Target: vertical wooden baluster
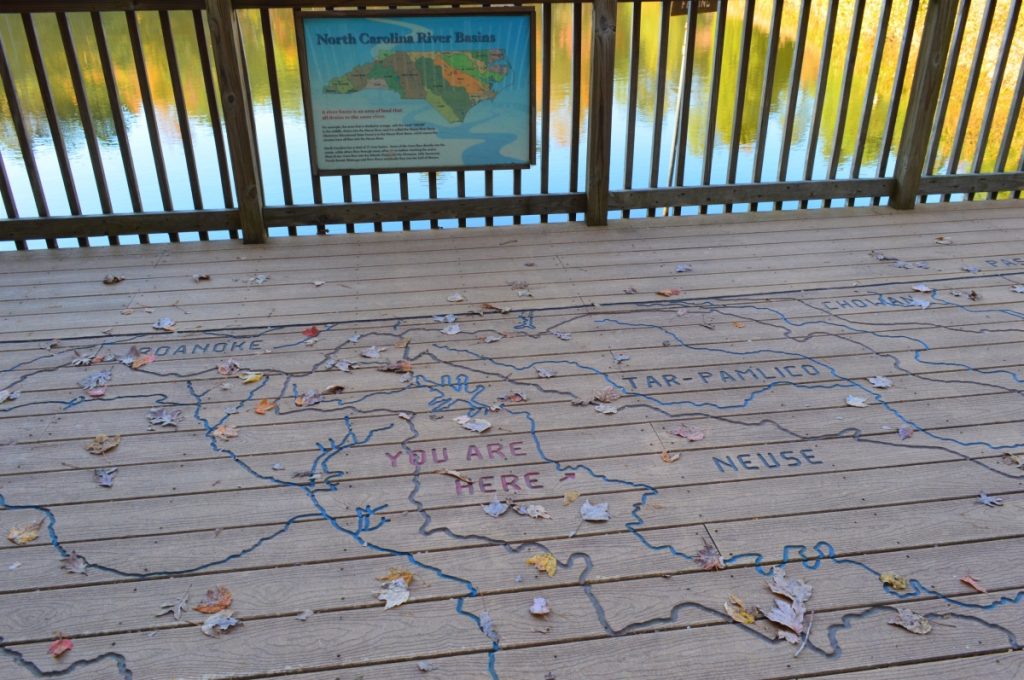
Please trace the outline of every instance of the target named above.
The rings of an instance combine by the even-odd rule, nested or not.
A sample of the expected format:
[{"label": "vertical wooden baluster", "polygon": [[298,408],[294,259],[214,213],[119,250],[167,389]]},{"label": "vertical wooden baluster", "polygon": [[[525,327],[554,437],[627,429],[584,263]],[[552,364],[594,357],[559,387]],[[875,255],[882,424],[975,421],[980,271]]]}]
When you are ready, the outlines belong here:
[{"label": "vertical wooden baluster", "polygon": [[[288,152],[285,133],[284,120],[276,62],[276,52],[274,43],[272,25],[270,19],[270,10],[264,8],[259,10],[264,44],[264,52],[267,68],[269,89],[274,120],[279,162],[283,193],[284,205],[290,205],[294,204]],[[289,226],[289,235],[297,234],[296,226]]]},{"label": "vertical wooden baluster", "polygon": [[[680,92],[680,100],[678,108],[679,114],[676,126],[676,143],[673,149],[674,161],[669,172],[674,175],[672,184],[682,187],[685,183],[686,153],[690,118],[696,38],[698,13],[694,11],[687,14],[685,43],[683,56],[682,85]],[[682,206],[674,206],[674,214],[678,216],[682,214]]]},{"label": "vertical wooden baluster", "polygon": [[[570,146],[569,192],[579,192],[579,178],[581,114],[582,44],[582,2],[574,2],[572,20],[572,80]],[[578,220],[578,214],[574,213],[570,215],[570,220]]]},{"label": "vertical wooden baluster", "polygon": [[968,23],[971,0],[960,0],[960,9],[954,34],[952,38],[952,45],[949,50],[941,92],[938,98],[938,110],[933,121],[929,121],[931,128],[931,132],[928,155],[923,169],[924,175],[931,175],[935,173],[942,130],[944,126],[956,74],[959,57]]},{"label": "vertical wooden baluster", "polygon": [[[44,109],[47,119],[53,145],[68,202],[71,215],[78,216],[82,214],[74,179],[72,174],[67,150],[53,98],[52,92],[46,72],[31,13],[23,13],[22,18],[27,41]],[[78,246],[87,246],[89,241],[85,238],[78,238]]]},{"label": "vertical wooden baluster", "polygon": [[[787,107],[783,137],[780,152],[777,179],[781,183],[787,180],[790,149],[792,141],[797,102],[799,96],[800,80],[809,24],[809,18],[812,0],[802,0],[800,16],[789,85]],[[774,209],[779,210],[783,207],[783,201],[776,201]]]},{"label": "vertical wooden baluster", "polygon": [[[967,134],[967,129],[970,123],[970,116],[984,64],[984,57],[993,20],[996,6],[996,0],[988,0],[985,9],[975,48],[975,52],[969,77],[962,100],[960,114],[946,170],[949,175],[958,174],[960,157]],[[942,201],[948,202],[951,198],[951,194],[943,194]]]},{"label": "vertical wooden baluster", "polygon": [[[41,217],[46,217],[50,214],[30,138],[27,132],[19,99],[11,73],[5,45],[0,35],[0,76],[17,138],[38,214]],[[47,248],[57,248],[57,241],[53,238],[45,238]]]},{"label": "vertical wooden baluster", "polygon": [[[201,211],[203,207],[201,188],[199,180],[192,135],[178,66],[174,40],[168,12],[161,10],[159,16],[170,78],[184,154],[194,208]],[[200,240],[208,240],[208,232],[200,230],[199,234]]]},{"label": "vertical wooden baluster", "polygon": [[617,16],[617,0],[593,0],[589,115],[587,147],[586,188],[587,199],[586,222],[589,226],[607,226],[609,195],[612,114],[615,62],[615,43]]},{"label": "vertical wooden baluster", "polygon": [[[541,88],[541,137],[540,160],[540,191],[543,196],[549,193],[551,103],[551,81],[552,37],[552,6],[549,2],[542,6],[542,65]],[[540,214],[540,221],[544,223],[548,222],[549,214]]]},{"label": "vertical wooden baluster", "polygon": [[[883,2],[877,30],[874,49],[867,87],[861,112],[857,142],[851,166],[850,177],[855,179],[859,177],[875,97],[888,30],[888,24],[891,13],[892,3]],[[854,206],[854,198],[848,198],[847,206]]]},{"label": "vertical wooden baluster", "polygon": [[[986,150],[1007,64],[1021,7],[1020,0],[1012,0],[1000,49],[998,61],[991,78],[989,95],[982,119],[982,126],[978,141],[972,166],[972,172],[976,174],[981,172]],[[1008,124],[1011,128],[1017,119],[1007,117]],[[974,200],[975,193],[968,193],[968,200]]]},{"label": "vertical wooden baluster", "polygon": [[[141,194],[118,91],[116,78],[107,44],[105,31],[102,20],[102,15],[98,12],[90,12],[91,17],[109,105],[112,119],[125,174],[130,202],[133,212],[142,212]],[[138,234],[140,243],[148,243],[148,234]]]},{"label": "vertical wooden baluster", "polygon": [[[720,75],[724,49],[725,32],[727,13],[727,0],[719,0],[715,21],[715,38],[709,100],[708,124],[706,132],[704,155],[702,169],[702,186],[710,186],[714,151],[714,144],[719,95],[721,83]],[[699,210],[701,214],[707,213],[708,204],[702,204]]]},{"label": "vertical wooden baluster", "polygon": [[[668,42],[670,25],[670,0],[662,0],[659,35],[659,54],[657,70],[651,153],[649,183],[649,188],[657,188],[659,181],[660,169],[662,126],[665,104],[665,94],[667,75]],[[648,212],[648,217],[653,217],[656,213],[654,207],[649,207]]]},{"label": "vertical wooden baluster", "polygon": [[206,91],[206,96],[221,183],[224,207],[230,209],[234,207],[234,203],[228,166],[228,156],[224,140],[219,104],[211,64],[205,24],[201,10],[193,10],[193,20],[197,42],[202,74]]},{"label": "vertical wooden baluster", "polygon": [[[727,184],[735,184],[736,177],[740,138],[742,133],[742,121],[745,103],[747,83],[755,6],[753,2],[748,2],[745,7],[742,39],[740,55],[739,72],[736,85],[735,107],[727,169]],[[725,203],[725,213],[732,213],[733,203]]]},{"label": "vertical wooden baluster", "polygon": [[[3,202],[7,219],[13,219],[18,218],[19,214],[13,194],[5,164],[3,160],[2,152],[0,152],[0,198]],[[27,242],[19,239],[14,241],[16,250],[27,250]]]},{"label": "vertical wooden baluster", "polygon": [[[84,137],[89,154],[98,196],[103,214],[112,214],[112,208],[108,185],[93,121],[75,45],[74,39],[66,13],[61,12],[56,14],[56,18],[66,59],[68,64],[69,73],[79,112]],[[107,235],[109,244],[114,245],[120,243],[117,234],[112,233]],[[80,245],[88,245],[88,238],[79,238]]]},{"label": "vertical wooden baluster", "polygon": [[[863,18],[864,2],[855,2],[854,7],[854,13],[840,91],[840,98],[831,156],[828,169],[827,178],[831,180],[835,179],[838,171],[838,167],[842,156],[842,146],[846,128],[850,96],[853,82],[856,76],[855,72]],[[823,201],[824,206],[831,207],[831,201]]]},{"label": "vertical wooden baluster", "polygon": [[[918,10],[919,0],[910,0],[897,65],[890,97],[890,103],[886,119],[886,123],[880,145],[879,160],[876,176],[880,178],[885,177],[887,173],[888,163],[902,96],[905,78]],[[874,197],[872,203],[877,206],[881,204],[882,197]]]},{"label": "vertical wooden baluster", "polygon": [[[1020,114],[1024,100],[1024,64],[1020,65],[1017,82],[1007,117],[1009,122],[1003,133],[1003,137],[997,157],[995,168],[995,172],[1005,172],[1016,129],[1020,121]],[[998,192],[992,192],[989,198],[995,200],[998,196]],[[1022,149],[1021,158],[1024,159],[1024,149]]]},{"label": "vertical wooden baluster", "polygon": [[[755,149],[752,178],[752,182],[756,184],[761,182],[763,171],[768,122],[771,111],[771,101],[774,83],[779,47],[779,39],[783,8],[784,4],[783,0],[774,0],[772,17],[767,48],[766,66],[761,94],[757,137],[755,141]],[[759,207],[759,203],[751,203],[749,207],[750,211],[756,211]]]},{"label": "vertical wooden baluster", "polygon": [[[830,0],[822,51],[821,58],[819,62],[819,73],[814,111],[807,146],[803,179],[807,181],[812,179],[814,171],[814,162],[817,156],[817,150],[826,93],[838,11],[838,0]],[[803,209],[808,208],[808,200],[802,200],[799,206]]]},{"label": "vertical wooden baluster", "polygon": [[[313,201],[315,205],[324,204],[322,180],[316,169],[316,152],[315,141],[308,128],[305,128],[310,167]],[[297,50],[301,67],[299,72],[307,72],[305,61],[305,45],[297,44]],[[298,27],[301,21],[301,10],[297,6],[292,12],[294,26]],[[325,234],[327,230],[325,223],[316,223],[317,234]],[[303,106],[305,110],[307,102],[303,98]],[[306,116],[311,115],[309,111],[304,111]]]},{"label": "vertical wooden baluster", "polygon": [[[630,46],[630,68],[628,78],[626,137],[623,186],[626,191],[632,189],[636,137],[635,132],[638,105],[639,65],[642,14],[643,0],[635,0],[632,4]],[[630,211],[624,211],[622,217],[630,217]]]}]

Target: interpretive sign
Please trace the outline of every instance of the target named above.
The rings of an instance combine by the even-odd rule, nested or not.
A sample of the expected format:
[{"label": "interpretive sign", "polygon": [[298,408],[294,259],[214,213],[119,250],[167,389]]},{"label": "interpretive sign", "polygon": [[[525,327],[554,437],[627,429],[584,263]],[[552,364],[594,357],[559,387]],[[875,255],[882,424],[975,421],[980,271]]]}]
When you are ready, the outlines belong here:
[{"label": "interpretive sign", "polygon": [[534,147],[533,74],[533,12],[519,9],[404,13],[302,12],[297,23],[310,149],[316,175],[419,170],[450,170],[524,168],[532,163]]}]

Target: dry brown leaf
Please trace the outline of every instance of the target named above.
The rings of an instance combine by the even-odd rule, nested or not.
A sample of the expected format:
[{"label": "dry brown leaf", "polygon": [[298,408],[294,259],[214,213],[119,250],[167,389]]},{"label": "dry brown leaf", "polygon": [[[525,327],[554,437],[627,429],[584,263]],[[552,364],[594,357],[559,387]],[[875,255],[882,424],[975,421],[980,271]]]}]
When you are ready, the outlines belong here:
[{"label": "dry brown leaf", "polygon": [[698,552],[694,559],[704,570],[721,570],[725,568],[722,556],[715,545],[711,543],[705,542],[702,548]]},{"label": "dry brown leaf", "polygon": [[661,451],[660,457],[663,462],[667,464],[673,463],[680,459],[681,454],[677,453],[671,453],[667,450]]},{"label": "dry brown leaf", "polygon": [[505,314],[511,311],[509,307],[505,307],[496,305],[491,303],[484,303],[480,306],[485,312],[489,311],[496,312],[501,314]]},{"label": "dry brown leaf", "polygon": [[544,572],[553,577],[556,573],[558,564],[556,559],[552,553],[539,553],[529,558],[526,562],[529,565],[535,566],[539,571]]},{"label": "dry brown leaf", "polygon": [[447,475],[468,484],[474,484],[473,480],[471,479],[463,473],[457,470],[445,469],[435,471],[435,474]]},{"label": "dry brown leaf", "polygon": [[45,520],[45,518],[36,522],[18,527],[13,527],[7,534],[7,539],[11,542],[17,545],[24,545],[35,541],[38,537]]},{"label": "dry brown leaf", "polygon": [[905,590],[909,588],[909,583],[907,578],[900,576],[895,573],[887,570],[879,575],[879,580],[883,583],[891,587],[896,590]]},{"label": "dry brown leaf", "polygon": [[237,437],[239,433],[236,427],[227,424],[223,424],[212,430],[212,435],[217,439],[224,441]]},{"label": "dry brown leaf", "polygon": [[155,361],[156,357],[152,354],[146,354],[144,355],[139,355],[133,359],[131,365],[132,369],[138,370],[144,366],[149,364]]},{"label": "dry brown leaf", "polygon": [[269,399],[261,399],[258,403],[254,408],[254,412],[259,415],[264,415],[275,408],[276,402]]},{"label": "dry brown leaf", "polygon": [[109,435],[101,434],[94,437],[92,441],[85,447],[88,452],[94,455],[103,455],[115,449],[120,443],[121,439],[121,435]]},{"label": "dry brown leaf", "polygon": [[384,576],[376,577],[383,582],[391,582],[401,578],[407,586],[411,585],[414,579],[414,575],[409,570],[402,570],[392,567]]},{"label": "dry brown leaf", "polygon": [[387,366],[379,368],[378,370],[383,372],[406,373],[412,372],[412,365],[410,361],[403,359],[388,364]]},{"label": "dry brown leaf", "polygon": [[666,289],[658,290],[657,295],[664,297],[672,297],[680,295],[682,292],[682,290],[677,288],[668,288]]},{"label": "dry brown leaf", "polygon": [[964,583],[980,593],[988,593],[987,589],[982,586],[972,577],[968,575],[968,576],[963,577],[959,580]]},{"label": "dry brown leaf", "polygon": [[921,635],[929,633],[932,629],[931,623],[924,617],[908,609],[896,607],[897,616],[888,621],[889,624],[901,627],[913,633]]},{"label": "dry brown leaf", "polygon": [[207,591],[205,596],[194,608],[195,611],[207,614],[212,614],[226,609],[231,605],[233,598],[231,591],[227,588],[223,586],[218,586]]},{"label": "dry brown leaf", "polygon": [[744,624],[752,624],[756,621],[756,616],[754,611],[747,609],[743,600],[734,595],[730,595],[724,606],[726,612],[734,621]]},{"label": "dry brown leaf", "polygon": [[736,328],[740,329],[745,327],[745,323],[738,321],[733,321],[733,326]]},{"label": "dry brown leaf", "polygon": [[565,492],[563,499],[563,505],[567,506],[571,504],[577,500],[580,496],[580,492],[575,490]]}]

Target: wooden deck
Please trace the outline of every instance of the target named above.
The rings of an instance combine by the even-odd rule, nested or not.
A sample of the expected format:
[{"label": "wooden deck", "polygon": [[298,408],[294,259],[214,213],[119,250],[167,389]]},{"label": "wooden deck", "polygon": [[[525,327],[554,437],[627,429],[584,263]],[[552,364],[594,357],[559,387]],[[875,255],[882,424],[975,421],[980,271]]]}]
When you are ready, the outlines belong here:
[{"label": "wooden deck", "polygon": [[[0,544],[0,678],[16,680],[63,668],[68,678],[461,678],[544,679],[861,677],[866,678],[1017,678],[1023,676],[1024,514],[1021,352],[1024,272],[1024,204],[1001,202],[978,205],[730,216],[620,223],[605,229],[570,225],[277,240],[263,247],[221,242],[0,254],[0,388],[21,393],[0,405],[0,531],[44,520],[40,537],[27,545]],[[760,614],[752,626],[733,622],[723,608],[730,595],[767,612],[773,600],[766,575],[779,566],[812,587],[799,645],[775,638],[779,627]],[[214,639],[199,630],[208,615],[192,609],[217,585],[230,589],[239,626]],[[412,573],[409,602],[387,611],[376,595],[390,569]],[[551,519],[483,512],[491,498],[545,507]],[[933,630],[920,636],[888,624],[900,606],[924,616]],[[96,434],[122,435],[119,447],[99,457],[84,448]],[[693,559],[708,544],[722,553],[725,570],[705,570]],[[111,370],[104,396],[88,397],[79,381]],[[580,521],[583,502],[609,505],[607,522]],[[150,409],[181,411],[177,426],[150,425]],[[46,652],[59,633],[73,640],[73,650],[54,660]],[[118,361],[133,347],[156,360],[135,369]],[[491,422],[482,434],[467,430],[454,419],[465,414]],[[526,561],[547,551],[558,561],[551,576]],[[64,570],[61,558],[73,552],[86,561],[85,575]],[[186,593],[189,601],[180,619],[158,613]],[[229,357],[258,378],[218,374]],[[117,467],[111,488],[99,485],[94,470]],[[879,581],[883,571],[908,579],[900,591]],[[404,359],[412,363],[410,374],[376,370]],[[535,597],[546,598],[550,615],[530,614]],[[982,491],[1003,501],[993,508],[977,502]],[[152,328],[164,316],[175,321],[175,332]],[[885,390],[868,382],[875,375],[892,380]],[[308,393],[342,384],[341,394]],[[76,355],[101,363],[73,367]],[[104,286],[107,273],[126,280]]]}]

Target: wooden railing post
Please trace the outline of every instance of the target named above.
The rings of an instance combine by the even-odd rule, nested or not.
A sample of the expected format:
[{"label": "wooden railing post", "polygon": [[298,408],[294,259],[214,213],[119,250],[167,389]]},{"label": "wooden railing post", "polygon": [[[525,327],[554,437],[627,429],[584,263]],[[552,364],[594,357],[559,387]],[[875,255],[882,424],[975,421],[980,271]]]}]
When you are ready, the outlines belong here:
[{"label": "wooden railing post", "polygon": [[617,12],[617,0],[593,0],[593,9],[589,120],[587,154],[586,203],[586,223],[590,226],[606,226],[610,188],[610,158],[615,39]]},{"label": "wooden railing post", "polygon": [[920,185],[929,138],[947,58],[954,21],[959,0],[931,0],[928,5],[908,106],[896,160],[894,189],[889,204],[896,209],[913,209]]},{"label": "wooden railing post", "polygon": [[263,212],[264,201],[249,93],[243,72],[243,47],[231,0],[206,0],[207,17],[218,79],[241,221],[245,243],[266,243],[267,233]]}]

